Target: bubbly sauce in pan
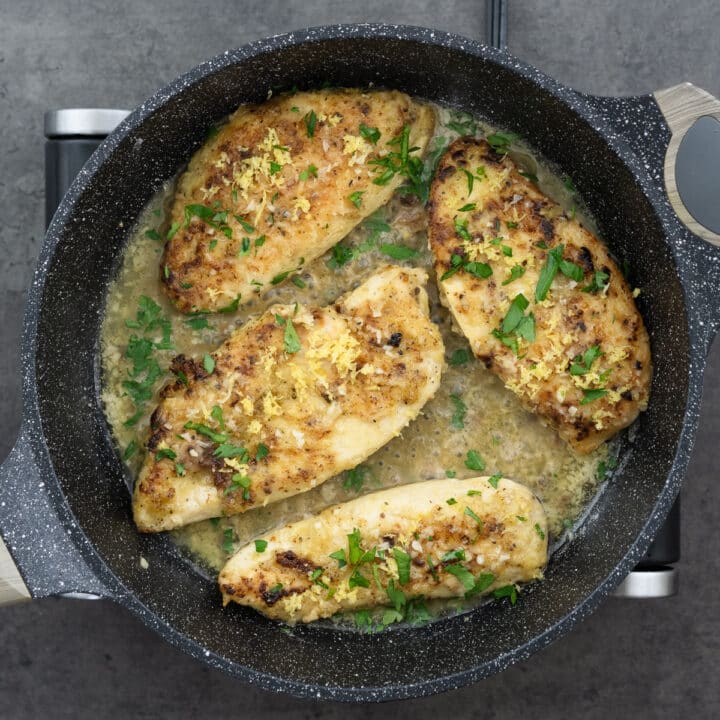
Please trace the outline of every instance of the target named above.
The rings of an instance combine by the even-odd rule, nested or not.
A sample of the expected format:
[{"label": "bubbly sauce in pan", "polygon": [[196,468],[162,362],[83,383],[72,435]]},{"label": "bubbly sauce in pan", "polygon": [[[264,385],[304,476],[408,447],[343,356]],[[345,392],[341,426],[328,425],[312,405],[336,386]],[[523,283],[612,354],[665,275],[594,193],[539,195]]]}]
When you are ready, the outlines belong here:
[{"label": "bubbly sauce in pan", "polygon": [[[199,323],[175,311],[160,288],[158,267],[174,186],[172,182],[154,198],[144,212],[127,247],[119,273],[109,292],[102,336],[103,399],[107,417],[122,454],[137,448],[127,460],[132,476],[137,476],[143,457],[150,416],[157,404],[159,390],[171,377],[167,370],[173,356],[182,353],[196,358],[215,349],[234,330],[275,303],[330,304],[340,295],[355,288],[376,269],[391,262],[428,268],[432,320],[440,326],[449,363],[438,392],[406,430],[365,461],[357,471],[341,475],[303,494],[235,516],[200,522],[171,533],[179,547],[210,572],[217,572],[233,552],[260,534],[334,504],[382,488],[433,478],[497,473],[525,484],[541,499],[548,514],[552,539],[557,542],[582,514],[601,483],[599,464],[609,458],[607,444],[586,457],[575,453],[536,417],[523,409],[513,393],[504,388],[502,382],[472,358],[466,339],[453,331],[450,313],[439,304],[427,238],[425,209],[404,205],[398,196],[374,216],[391,227],[382,242],[400,242],[421,252],[409,261],[391,260],[376,249],[361,251],[369,236],[378,232],[377,223],[364,221],[342,243],[359,251],[354,259],[337,268],[331,251],[306,266],[300,277],[304,288],[287,281],[230,314],[207,315],[208,327],[195,329]],[[133,363],[125,356],[130,336],[139,332],[125,323],[136,319],[139,298],[145,295],[162,308],[162,319],[169,321],[173,348],[154,352],[162,373],[157,378],[135,424],[126,424],[138,409],[123,387]],[[590,230],[597,231],[568,183],[520,142],[514,142],[510,155],[528,172],[537,176],[540,188],[567,209],[576,208],[577,215]],[[458,136],[458,123],[476,122],[478,134],[495,132],[483,121],[436,106],[439,121],[429,150]],[[485,463],[484,474],[466,468],[465,460],[468,450],[478,451]],[[159,341],[164,333],[161,323],[145,334]],[[461,365],[450,362],[461,350],[469,359]]]}]

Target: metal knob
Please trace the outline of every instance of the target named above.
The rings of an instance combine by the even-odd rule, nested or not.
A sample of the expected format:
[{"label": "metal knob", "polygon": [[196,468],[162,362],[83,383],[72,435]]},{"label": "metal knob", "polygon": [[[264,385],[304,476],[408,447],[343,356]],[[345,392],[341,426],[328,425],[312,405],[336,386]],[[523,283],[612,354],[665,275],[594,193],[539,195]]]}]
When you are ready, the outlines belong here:
[{"label": "metal knob", "polygon": [[617,597],[637,599],[647,599],[669,597],[677,594],[678,588],[678,572],[676,568],[668,567],[652,569],[632,571],[618,587],[613,594]]}]

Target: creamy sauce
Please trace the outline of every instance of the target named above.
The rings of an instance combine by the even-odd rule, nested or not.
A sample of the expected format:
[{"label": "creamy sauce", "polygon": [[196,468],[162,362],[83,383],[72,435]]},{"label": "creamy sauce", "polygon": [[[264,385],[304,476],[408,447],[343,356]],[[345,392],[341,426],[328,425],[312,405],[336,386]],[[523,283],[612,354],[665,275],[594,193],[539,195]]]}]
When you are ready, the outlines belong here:
[{"label": "creamy sauce", "polygon": [[[532,414],[523,409],[516,397],[476,359],[461,365],[448,365],[438,392],[412,424],[363,463],[365,481],[359,490],[352,487],[347,473],[330,480],[308,492],[236,516],[200,522],[173,532],[173,539],[184,552],[210,572],[218,572],[229,556],[229,538],[234,551],[265,531],[365,493],[393,486],[455,474],[459,478],[498,473],[525,484],[541,499],[548,514],[550,531],[556,543],[576,521],[598,490],[598,463],[608,457],[607,444],[588,456],[580,456]],[[288,281],[241,306],[235,314],[208,315],[209,328],[194,330],[188,324],[188,317],[176,312],[160,288],[158,265],[163,243],[145,234],[155,228],[163,237],[174,187],[172,182],[148,204],[128,245],[118,275],[109,292],[102,336],[103,397],[107,418],[122,453],[133,442],[141,447],[127,462],[135,478],[142,463],[150,416],[157,404],[159,390],[171,377],[166,371],[154,384],[152,397],[144,406],[143,416],[131,428],[123,424],[137,409],[122,387],[132,364],[125,354],[130,335],[136,332],[125,324],[135,318],[139,297],[144,294],[158,303],[171,324],[174,349],[156,351],[155,356],[165,372],[173,356],[182,353],[196,358],[217,348],[233,330],[275,303],[327,304],[356,287],[378,267],[393,261],[376,250],[364,252],[340,268],[330,268],[331,251],[306,266],[301,276],[304,289]],[[393,229],[381,242],[400,242],[421,252],[419,256],[403,263],[428,268],[432,320],[440,326],[448,361],[458,349],[470,350],[465,338],[453,330],[450,314],[439,302],[428,244],[424,209],[403,205],[397,196],[379,214]],[[576,208],[577,217],[594,233],[594,225],[560,177],[526,147],[516,141],[510,154],[522,169],[537,176],[539,187],[566,209]],[[455,114],[436,105],[439,120],[435,134],[451,142],[458,134],[446,126]],[[373,231],[362,223],[342,243],[358,248]],[[466,454],[472,448],[486,461],[484,474],[465,467]],[[466,407],[462,429],[452,427],[458,404],[451,396],[459,397]],[[493,128],[478,120],[478,134],[494,132]]]}]

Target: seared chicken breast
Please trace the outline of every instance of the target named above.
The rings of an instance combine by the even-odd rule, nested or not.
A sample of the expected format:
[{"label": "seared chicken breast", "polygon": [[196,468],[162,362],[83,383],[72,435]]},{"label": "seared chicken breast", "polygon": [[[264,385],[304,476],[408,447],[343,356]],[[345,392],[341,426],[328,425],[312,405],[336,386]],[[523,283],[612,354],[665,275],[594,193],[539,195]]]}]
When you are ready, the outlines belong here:
[{"label": "seared chicken breast", "polygon": [[396,91],[326,90],[282,95],[256,106],[241,106],[207,143],[194,155],[178,183],[170,218],[169,237],[161,263],[161,281],[179,311],[188,312],[201,310],[216,311],[247,301],[325,252],[367,216],[386,203],[404,179],[402,167],[408,156],[422,155],[433,132],[435,119],[433,110]]},{"label": "seared chicken breast", "polygon": [[137,527],[144,532],[162,531],[215,516],[236,514],[307,490],[356,465],[402,431],[438,389],[443,363],[444,346],[438,329],[429,318],[425,271],[388,266],[332,306],[275,305],[233,333],[219,349],[198,362],[179,356],[172,366],[179,380],[164,389],[161,402],[152,416],[148,451],[134,491],[133,508]]},{"label": "seared chicken breast", "polygon": [[547,531],[545,514],[539,500],[525,487],[512,481],[480,477],[465,480],[443,479],[421,482],[378,492],[324,510],[318,515],[281,527],[239,550],[227,563],[218,577],[225,605],[232,601],[252,607],[271,618],[294,624],[329,617],[341,611],[362,609],[380,605],[395,605],[397,610],[414,597],[448,598],[487,593],[506,586],[541,578],[547,559]]},{"label": "seared chicken breast", "polygon": [[460,331],[469,339],[473,353],[517,395],[528,409],[540,415],[578,451],[586,454],[630,423],[647,407],[651,378],[650,340],[633,298],[633,292],[602,242],[521,174],[509,156],[496,153],[486,141],[465,137],[454,142],[440,160],[431,190],[429,213],[429,243],[433,254],[442,301],[448,306]]}]

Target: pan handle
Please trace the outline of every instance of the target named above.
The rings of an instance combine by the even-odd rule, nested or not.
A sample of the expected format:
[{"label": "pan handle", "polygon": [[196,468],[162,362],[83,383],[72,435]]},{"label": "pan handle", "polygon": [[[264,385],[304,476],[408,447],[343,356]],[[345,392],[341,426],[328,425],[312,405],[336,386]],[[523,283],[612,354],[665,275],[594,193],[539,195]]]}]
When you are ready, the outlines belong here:
[{"label": "pan handle", "polygon": [[82,557],[78,544],[84,540],[68,512],[68,517],[61,517],[62,507],[51,498],[52,489],[42,480],[49,474],[43,473],[34,453],[29,424],[25,424],[12,451],[0,468],[0,606],[12,604],[27,600],[55,595],[89,599],[113,596]]},{"label": "pan handle", "polygon": [[664,179],[668,199],[679,218],[692,233],[715,246],[720,246],[720,205],[717,194],[720,181],[720,100],[689,82],[685,82],[663,90],[656,91],[653,95],[672,133],[664,160]]}]

